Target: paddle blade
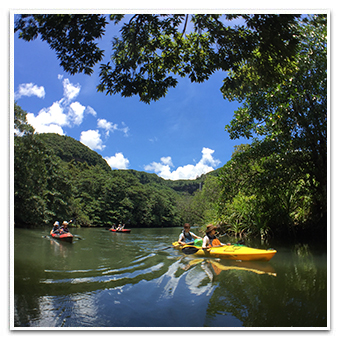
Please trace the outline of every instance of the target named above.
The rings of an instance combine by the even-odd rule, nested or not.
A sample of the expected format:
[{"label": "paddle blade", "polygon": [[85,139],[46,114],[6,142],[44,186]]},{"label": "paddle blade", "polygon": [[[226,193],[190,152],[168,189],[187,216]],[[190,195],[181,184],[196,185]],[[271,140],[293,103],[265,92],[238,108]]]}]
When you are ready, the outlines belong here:
[{"label": "paddle blade", "polygon": [[182,247],[182,252],[185,254],[189,255],[191,254],[195,254],[199,249],[199,248],[187,246],[183,248]]}]

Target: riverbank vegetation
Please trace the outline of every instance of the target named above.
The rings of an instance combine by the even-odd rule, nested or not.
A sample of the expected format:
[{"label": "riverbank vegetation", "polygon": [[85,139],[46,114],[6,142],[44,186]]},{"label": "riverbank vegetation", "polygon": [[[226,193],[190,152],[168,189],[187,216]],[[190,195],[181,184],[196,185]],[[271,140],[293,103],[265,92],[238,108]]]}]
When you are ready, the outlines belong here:
[{"label": "riverbank vegetation", "polygon": [[[227,233],[236,237],[257,236],[262,238],[307,235],[318,238],[327,234],[327,17],[321,14],[291,21],[287,25],[294,34],[294,56],[290,55],[283,64],[272,58],[281,52],[261,49],[261,43],[246,55],[247,59],[237,60],[237,68],[231,70],[221,89],[225,99],[239,101],[241,105],[226,128],[231,139],[246,137],[250,143],[237,146],[230,161],[221,168],[192,181],[169,181],[152,174],[130,170],[112,170],[98,154],[69,137],[50,134],[34,134],[33,128],[25,123],[25,112],[15,103],[14,180],[14,213],[16,225],[39,225],[43,223],[51,224],[55,219],[74,219],[80,226],[95,226],[123,222],[132,227],[163,227],[178,226],[186,222],[199,225],[214,223],[220,225],[220,233]],[[266,59],[269,64],[274,61],[275,81],[263,83],[264,68],[260,61]]]}]

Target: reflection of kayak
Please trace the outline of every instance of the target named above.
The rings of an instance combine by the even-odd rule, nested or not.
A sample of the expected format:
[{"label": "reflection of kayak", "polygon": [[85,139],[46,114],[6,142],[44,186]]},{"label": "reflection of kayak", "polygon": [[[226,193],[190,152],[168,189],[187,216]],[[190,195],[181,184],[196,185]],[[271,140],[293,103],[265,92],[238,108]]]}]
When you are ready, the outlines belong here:
[{"label": "reflection of kayak", "polygon": [[273,276],[277,276],[277,274],[272,266],[267,262],[255,262],[251,261],[245,262],[238,262],[229,260],[211,259],[204,259],[195,259],[190,261],[187,269],[198,264],[203,263],[210,264],[216,275],[219,275],[223,271],[233,270],[238,271],[245,271],[252,272],[258,274],[267,274]]},{"label": "reflection of kayak", "polygon": [[179,242],[174,242],[173,245],[176,249],[180,249],[185,254],[198,256],[222,258],[234,260],[251,261],[268,261],[276,254],[276,250],[270,249],[266,250],[247,247],[242,245],[226,245],[217,247],[213,247],[208,250],[204,250],[200,247],[192,245],[188,245],[182,246],[177,243]]},{"label": "reflection of kayak", "polygon": [[69,232],[60,234],[61,233],[53,233],[52,229],[50,233],[50,234],[53,238],[65,241],[72,243],[73,239],[73,235]]},{"label": "reflection of kayak", "polygon": [[224,264],[219,262],[216,262],[216,260],[209,260],[211,264],[215,266],[219,269],[224,271],[227,270],[236,270],[253,272],[257,274],[266,274],[270,275],[275,276],[277,275],[273,267],[266,263],[262,262],[238,262],[228,263]]},{"label": "reflection of kayak", "polygon": [[112,228],[110,229],[109,230],[109,231],[114,232],[130,233],[132,231],[129,229],[125,229],[117,230]]}]

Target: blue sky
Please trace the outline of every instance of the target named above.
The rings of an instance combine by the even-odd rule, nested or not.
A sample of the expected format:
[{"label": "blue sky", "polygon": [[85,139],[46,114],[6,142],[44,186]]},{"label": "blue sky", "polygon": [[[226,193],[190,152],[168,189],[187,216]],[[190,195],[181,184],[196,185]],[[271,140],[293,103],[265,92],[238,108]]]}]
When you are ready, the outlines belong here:
[{"label": "blue sky", "polygon": [[[113,169],[134,169],[140,171],[153,172],[166,179],[193,179],[202,174],[222,166],[230,159],[235,145],[250,141],[244,140],[230,140],[225,128],[240,103],[231,103],[223,99],[220,89],[225,73],[216,73],[206,83],[196,84],[185,78],[180,78],[176,88],[170,89],[166,97],[150,104],[141,103],[138,97],[124,98],[119,95],[108,96],[95,90],[99,82],[97,65],[92,76],[82,75],[70,76],[61,68],[55,54],[46,43],[38,39],[31,42],[23,41],[14,35],[14,97],[18,104],[28,113],[27,120],[35,128],[37,133],[54,132],[72,137],[86,145],[104,157]],[[110,24],[104,37],[99,44],[106,52],[104,62],[110,57],[111,41],[113,36],[118,34],[119,27]]]}]

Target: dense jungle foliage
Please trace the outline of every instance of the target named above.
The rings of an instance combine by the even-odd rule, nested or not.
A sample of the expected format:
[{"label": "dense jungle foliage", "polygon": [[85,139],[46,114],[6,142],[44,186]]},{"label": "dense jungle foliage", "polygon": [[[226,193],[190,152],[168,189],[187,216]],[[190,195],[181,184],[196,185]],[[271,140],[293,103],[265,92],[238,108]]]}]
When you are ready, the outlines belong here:
[{"label": "dense jungle foliage", "polygon": [[[221,226],[220,231],[240,238],[250,234],[261,238],[306,235],[318,238],[327,236],[327,15],[299,16],[245,16],[249,30],[246,35],[255,40],[253,45],[244,48],[234,61],[235,67],[231,67],[220,91],[226,99],[240,102],[240,106],[226,129],[233,140],[245,136],[251,143],[237,146],[231,160],[220,169],[193,181],[166,181],[155,175],[131,170],[111,170],[100,156],[69,137],[47,134],[35,135],[33,129],[25,123],[25,111],[15,104],[14,212],[16,225],[37,225],[63,219],[75,219],[77,224],[92,226],[123,222],[132,227],[177,226],[185,222],[201,225],[212,222]],[[217,68],[223,69],[210,45],[216,42],[221,48],[239,42],[239,31],[224,30],[218,16],[202,15],[194,17],[200,28],[190,37],[200,40],[202,54],[206,57],[201,63],[207,67],[207,76]],[[131,35],[121,35],[128,47],[143,27],[144,34],[150,27],[145,24],[151,20],[154,24],[152,31],[162,41],[161,18],[147,15],[143,20],[135,15],[124,27],[123,33],[129,28]],[[43,34],[46,20],[67,20],[54,16],[22,16],[15,29],[25,31],[25,20],[36,25],[36,35]],[[281,36],[281,46],[274,44],[270,37],[273,23],[280,25],[280,19],[287,23]],[[284,58],[284,63],[280,61],[283,45],[289,44],[290,38],[294,40],[293,49]],[[111,59],[121,62],[125,59],[124,48]],[[175,47],[178,64],[186,58]],[[187,65],[189,74],[200,63],[194,58],[196,63]],[[217,40],[228,33],[230,40]],[[205,49],[202,38],[210,40]],[[108,79],[115,74],[106,70]],[[143,48],[133,53],[147,53]],[[267,67],[271,68],[270,75],[266,74]],[[81,16],[72,19],[86,20]],[[144,40],[146,47],[151,41]],[[151,55],[158,60],[159,55]],[[123,44],[117,40],[117,46]],[[152,71],[148,79],[152,79]],[[224,54],[231,50],[225,49]]]}]

